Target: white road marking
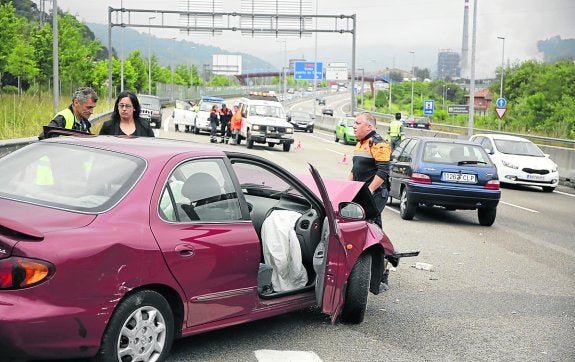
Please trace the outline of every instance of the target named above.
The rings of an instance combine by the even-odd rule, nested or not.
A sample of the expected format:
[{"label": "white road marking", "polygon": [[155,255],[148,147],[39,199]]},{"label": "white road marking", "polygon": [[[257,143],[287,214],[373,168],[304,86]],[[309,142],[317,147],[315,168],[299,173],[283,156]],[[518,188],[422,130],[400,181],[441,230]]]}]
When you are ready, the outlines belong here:
[{"label": "white road marking", "polygon": [[575,194],[571,194],[555,190],[554,193],[558,193],[559,194],[568,196],[573,197],[575,197]]},{"label": "white road marking", "polygon": [[387,210],[389,210],[396,213],[396,214],[400,214],[400,213],[399,209],[396,209],[389,206],[391,205],[386,205],[386,208],[385,206],[384,211]]},{"label": "white road marking", "polygon": [[348,153],[344,153],[328,148],[326,148],[327,151],[335,153],[339,155],[343,155]]},{"label": "white road marking", "polygon": [[531,209],[523,207],[513,204],[505,202],[500,200],[500,203],[502,203],[506,205],[514,207],[527,211],[534,213],[538,213],[540,212],[532,209]]},{"label": "white road marking", "polygon": [[258,362],[322,362],[318,355],[313,352],[307,351],[291,351],[269,350],[257,350],[253,352]]}]

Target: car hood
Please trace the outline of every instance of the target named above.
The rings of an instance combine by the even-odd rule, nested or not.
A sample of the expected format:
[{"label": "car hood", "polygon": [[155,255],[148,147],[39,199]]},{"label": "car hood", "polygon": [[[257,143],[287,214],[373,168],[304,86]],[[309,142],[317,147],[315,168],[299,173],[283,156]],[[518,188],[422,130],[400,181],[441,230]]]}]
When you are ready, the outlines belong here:
[{"label": "car hood", "polygon": [[[10,200],[4,199],[0,199],[0,250],[6,251],[5,246],[10,246],[8,250],[20,240],[42,240],[47,233],[69,229],[81,228],[91,223],[97,216],[93,214],[83,214]],[[8,256],[3,253],[0,253],[0,258]]]},{"label": "car hood", "polygon": [[255,116],[251,116],[250,115],[249,120],[252,125],[263,125],[267,126],[272,125],[280,127],[292,128],[293,127],[291,123],[290,123],[286,120],[282,118],[268,117]]},{"label": "car hood", "polygon": [[546,169],[554,169],[557,165],[550,158],[546,157],[539,157],[509,154],[499,153],[497,156],[499,159],[504,160],[513,164],[521,168]]}]

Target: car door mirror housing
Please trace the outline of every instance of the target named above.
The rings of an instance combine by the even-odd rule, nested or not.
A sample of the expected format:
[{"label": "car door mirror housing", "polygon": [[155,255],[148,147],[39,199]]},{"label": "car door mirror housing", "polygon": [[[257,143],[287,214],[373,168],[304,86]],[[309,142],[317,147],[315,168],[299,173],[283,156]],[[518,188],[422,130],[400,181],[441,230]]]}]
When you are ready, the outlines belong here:
[{"label": "car door mirror housing", "polygon": [[347,219],[356,220],[365,220],[365,212],[363,208],[358,204],[354,202],[343,202],[338,205],[338,212],[340,216]]}]

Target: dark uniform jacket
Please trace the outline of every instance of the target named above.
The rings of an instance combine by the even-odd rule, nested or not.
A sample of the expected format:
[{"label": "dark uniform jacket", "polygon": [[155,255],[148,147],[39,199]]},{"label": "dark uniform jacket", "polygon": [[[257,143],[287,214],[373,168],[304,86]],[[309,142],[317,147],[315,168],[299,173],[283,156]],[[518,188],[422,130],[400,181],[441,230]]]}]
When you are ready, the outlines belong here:
[{"label": "dark uniform jacket", "polygon": [[389,176],[390,146],[381,136],[373,131],[364,138],[358,141],[354,150],[352,172],[354,180],[364,182],[369,185],[377,175],[384,180],[384,186],[389,188]]},{"label": "dark uniform jacket", "polygon": [[[113,120],[109,120],[103,124],[99,134],[102,135],[125,135],[125,133],[121,130],[120,125],[120,121]],[[155,137],[154,133],[150,125],[147,121],[141,121],[135,120],[135,124],[136,128],[135,132],[127,136],[148,137]]]}]

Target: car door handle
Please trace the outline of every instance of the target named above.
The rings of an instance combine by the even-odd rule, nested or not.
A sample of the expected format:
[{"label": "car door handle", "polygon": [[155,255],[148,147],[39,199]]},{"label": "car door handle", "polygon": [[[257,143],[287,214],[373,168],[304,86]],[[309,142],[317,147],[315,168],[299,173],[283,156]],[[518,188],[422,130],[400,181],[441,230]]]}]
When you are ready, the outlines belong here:
[{"label": "car door handle", "polygon": [[176,246],[174,250],[182,256],[186,257],[190,257],[195,255],[195,248],[191,246],[186,244],[184,244]]}]

